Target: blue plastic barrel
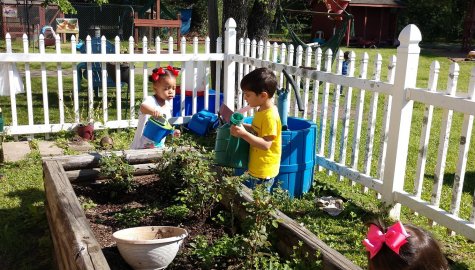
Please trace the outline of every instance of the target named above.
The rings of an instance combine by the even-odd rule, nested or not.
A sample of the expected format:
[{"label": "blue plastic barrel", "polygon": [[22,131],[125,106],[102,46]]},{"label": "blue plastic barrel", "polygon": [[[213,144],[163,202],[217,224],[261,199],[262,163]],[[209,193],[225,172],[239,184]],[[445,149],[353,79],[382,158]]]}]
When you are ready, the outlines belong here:
[{"label": "blue plastic barrel", "polygon": [[[273,189],[279,186],[283,189],[288,191],[290,198],[299,197],[310,190],[313,182],[316,149],[317,131],[317,125],[311,121],[299,118],[292,117],[288,117],[287,123],[288,125],[288,130],[282,132],[282,152],[279,173],[274,184]],[[245,171],[242,169],[235,169],[236,175],[241,175]],[[251,121],[248,117],[245,122]]]},{"label": "blue plastic barrel", "polygon": [[313,182],[316,149],[317,131],[317,126],[314,122],[303,119],[292,117],[288,117],[287,123],[288,125],[288,130],[282,132],[282,151],[280,169],[274,185],[278,185],[289,192],[289,197],[299,197],[310,190]]}]

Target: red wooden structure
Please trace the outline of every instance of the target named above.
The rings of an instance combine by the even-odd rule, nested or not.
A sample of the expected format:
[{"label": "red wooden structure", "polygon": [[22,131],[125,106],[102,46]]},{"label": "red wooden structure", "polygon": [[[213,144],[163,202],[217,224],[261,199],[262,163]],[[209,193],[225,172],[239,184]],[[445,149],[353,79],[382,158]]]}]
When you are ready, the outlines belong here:
[{"label": "red wooden structure", "polygon": [[150,12],[150,19],[139,19],[137,13],[135,14],[134,19],[134,25],[135,41],[139,43],[138,36],[138,27],[150,27],[151,29],[156,28],[175,28],[177,33],[177,37],[176,41],[178,49],[179,48],[181,35],[180,31],[181,27],[181,19],[179,13],[177,16],[177,20],[170,20],[160,19],[160,0],[156,0],[155,9]]},{"label": "red wooden structure", "polygon": [[2,0],[0,3],[0,17],[1,25],[0,32],[1,38],[4,38],[6,33],[10,34],[12,38],[21,38],[24,33],[29,34],[30,41],[34,35],[39,35],[39,31],[44,25],[49,25],[54,27],[56,18],[60,17],[64,17],[64,15],[57,6],[49,6],[48,9],[42,6],[43,1],[35,1],[30,0],[26,1],[6,0]]}]

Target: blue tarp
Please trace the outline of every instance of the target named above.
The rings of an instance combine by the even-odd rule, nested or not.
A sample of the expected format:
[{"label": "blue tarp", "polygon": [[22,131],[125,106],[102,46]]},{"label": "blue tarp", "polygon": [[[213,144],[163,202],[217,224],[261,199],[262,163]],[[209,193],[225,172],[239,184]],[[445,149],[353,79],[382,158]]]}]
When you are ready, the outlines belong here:
[{"label": "blue tarp", "polygon": [[181,28],[181,35],[183,35],[189,32],[191,23],[192,9],[181,9],[180,11],[181,15],[181,19],[182,23]]}]

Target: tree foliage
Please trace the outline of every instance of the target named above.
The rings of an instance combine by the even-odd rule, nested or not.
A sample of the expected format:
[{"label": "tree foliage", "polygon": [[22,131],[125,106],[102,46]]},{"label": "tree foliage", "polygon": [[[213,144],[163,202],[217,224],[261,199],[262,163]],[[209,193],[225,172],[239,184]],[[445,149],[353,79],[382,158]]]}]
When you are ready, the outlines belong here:
[{"label": "tree foliage", "polygon": [[462,37],[463,23],[464,17],[467,7],[467,0],[446,0],[442,1],[438,0],[426,0],[422,1],[418,0],[404,0],[405,7],[400,18],[399,26],[403,27],[408,24],[416,24],[420,29],[423,34],[424,41],[434,41],[440,39],[447,41],[454,41]]},{"label": "tree foliage", "polygon": [[[462,35],[464,18],[467,11],[467,0],[426,0],[422,1],[418,0],[403,0],[405,6],[400,17],[399,25],[401,28],[410,23],[416,24],[420,28],[423,35],[424,41],[433,41],[442,39],[446,41],[453,41],[461,39]],[[222,0],[222,26],[229,17],[234,18],[237,24],[237,31],[238,37],[246,37],[258,39],[266,39],[269,33],[271,26],[275,19],[278,5],[282,5],[285,8],[291,5],[308,3],[310,1],[274,0]],[[185,0],[178,1],[170,0],[162,0],[165,5],[174,9],[184,8],[185,6],[193,5],[192,25],[192,29],[200,34],[206,34],[208,20],[207,7],[208,0],[195,0],[197,1]],[[65,13],[74,13],[76,12],[70,1],[96,3],[100,5],[110,3],[122,3],[123,0],[45,0],[43,5],[58,5],[61,10]],[[129,0],[130,4],[138,5],[142,5],[150,0]]]},{"label": "tree foliage", "polygon": [[279,0],[223,0],[223,19],[224,21],[231,17],[237,22],[237,37],[247,37],[258,40],[263,39],[267,39],[271,25],[274,20]]},{"label": "tree foliage", "polygon": [[[76,10],[75,9],[71,4],[72,3],[68,0],[45,0],[43,4],[44,6],[53,5],[57,5],[62,12],[66,14],[76,14]],[[96,3],[100,5],[108,3],[108,0],[95,0],[87,1],[89,0],[84,0],[84,2],[92,2]]]}]

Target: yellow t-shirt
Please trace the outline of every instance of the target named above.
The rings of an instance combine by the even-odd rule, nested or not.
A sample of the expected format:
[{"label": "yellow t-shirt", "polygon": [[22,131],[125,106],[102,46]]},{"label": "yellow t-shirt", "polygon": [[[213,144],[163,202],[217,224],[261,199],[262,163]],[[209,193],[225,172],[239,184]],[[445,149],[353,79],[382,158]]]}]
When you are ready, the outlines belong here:
[{"label": "yellow t-shirt", "polygon": [[279,172],[281,153],[281,134],[282,126],[277,108],[274,105],[273,107],[265,110],[256,112],[252,122],[252,128],[258,137],[275,136],[270,149],[266,150],[259,149],[250,145],[249,164],[249,174],[254,177],[259,178],[271,178],[277,176]]}]

